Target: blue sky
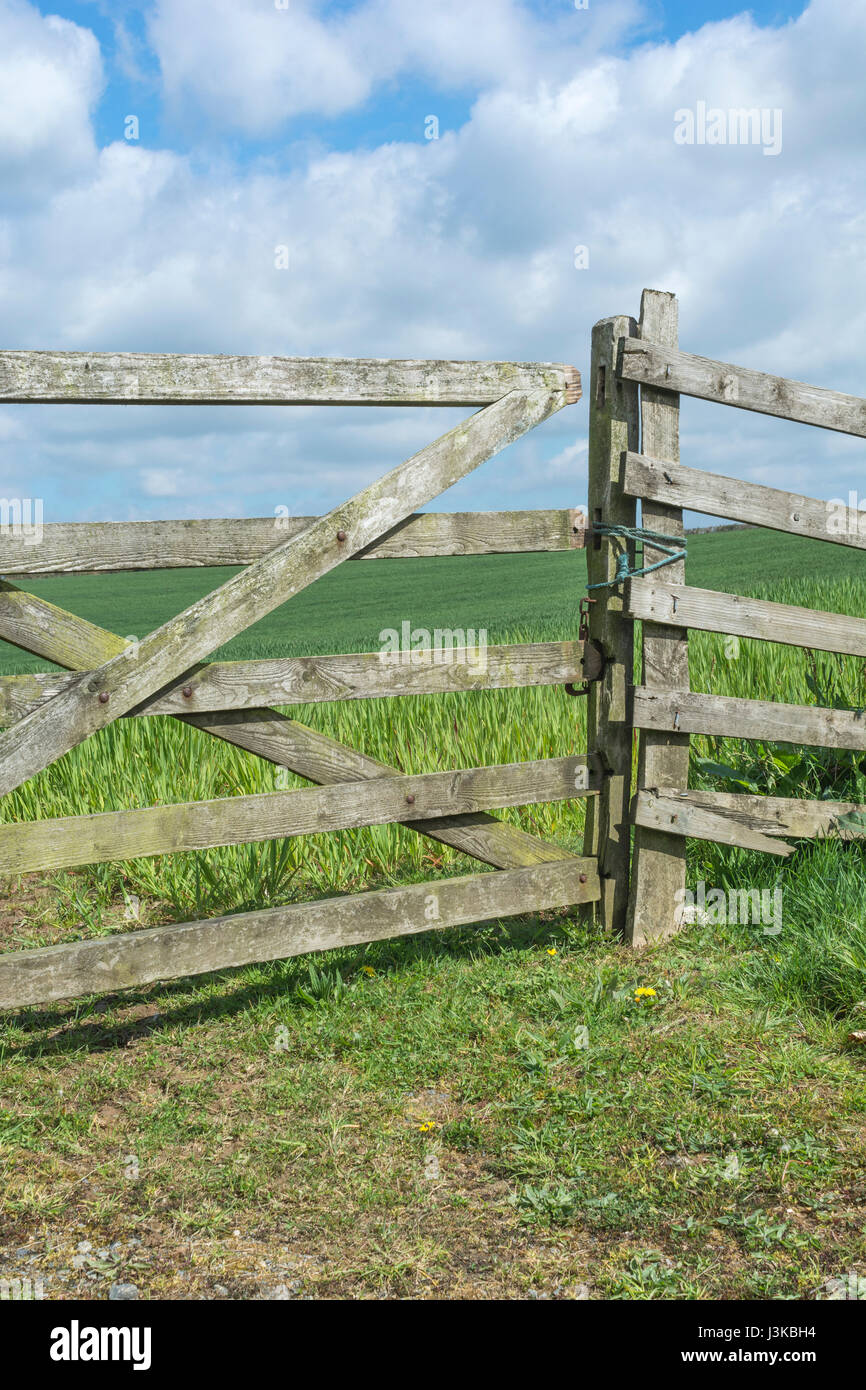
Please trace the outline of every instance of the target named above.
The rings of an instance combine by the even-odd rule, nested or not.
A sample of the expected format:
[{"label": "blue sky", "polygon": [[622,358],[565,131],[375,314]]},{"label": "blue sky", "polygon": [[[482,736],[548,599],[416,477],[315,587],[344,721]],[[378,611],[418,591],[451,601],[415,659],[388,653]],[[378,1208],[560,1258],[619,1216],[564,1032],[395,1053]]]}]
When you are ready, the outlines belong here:
[{"label": "blue sky", "polygon": [[[580,10],[569,0],[440,0],[432,7],[407,0],[286,0],[174,0],[46,5],[0,0],[0,270],[5,346],[67,349],[519,358],[570,361],[586,372],[592,322],[611,313],[637,313],[644,284],[679,293],[682,345],[690,351],[862,393],[864,327],[864,95],[860,69],[866,31],[866,1],[786,5],[594,0]],[[452,411],[7,407],[0,416],[5,496],[43,496],[46,520],[313,512],[327,509],[451,425]],[[683,461],[828,498],[863,491],[863,442],[684,401]],[[441,507],[576,505],[586,497],[586,404],[562,413],[440,499]],[[781,148],[681,146],[673,138],[675,112],[700,103],[781,111]],[[276,269],[275,247],[288,247],[288,270]],[[588,247],[588,268],[575,268],[575,246]],[[139,139],[125,139],[127,117],[137,118]],[[438,140],[424,138],[429,115],[438,121]]]}]

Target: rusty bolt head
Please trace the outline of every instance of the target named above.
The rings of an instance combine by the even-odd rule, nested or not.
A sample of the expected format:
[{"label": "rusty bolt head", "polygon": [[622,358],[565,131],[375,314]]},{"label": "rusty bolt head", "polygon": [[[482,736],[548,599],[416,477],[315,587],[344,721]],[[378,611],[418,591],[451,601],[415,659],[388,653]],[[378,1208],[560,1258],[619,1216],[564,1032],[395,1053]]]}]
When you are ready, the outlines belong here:
[{"label": "rusty bolt head", "polygon": [[587,875],[584,873],[579,874],[579,883],[586,883],[587,879]]},{"label": "rusty bolt head", "polygon": [[183,697],[187,699],[191,698],[193,691],[191,685],[187,685],[183,687],[182,692]]},{"label": "rusty bolt head", "polygon": [[415,797],[412,793],[406,796],[406,803],[409,805],[414,805],[415,801]]},{"label": "rusty bolt head", "polygon": [[337,538],[338,542],[345,542],[347,538],[347,534],[345,530],[341,529],[337,533]]},{"label": "rusty bolt head", "polygon": [[109,692],[105,691],[101,691],[98,697],[100,704],[106,704],[109,700]]}]

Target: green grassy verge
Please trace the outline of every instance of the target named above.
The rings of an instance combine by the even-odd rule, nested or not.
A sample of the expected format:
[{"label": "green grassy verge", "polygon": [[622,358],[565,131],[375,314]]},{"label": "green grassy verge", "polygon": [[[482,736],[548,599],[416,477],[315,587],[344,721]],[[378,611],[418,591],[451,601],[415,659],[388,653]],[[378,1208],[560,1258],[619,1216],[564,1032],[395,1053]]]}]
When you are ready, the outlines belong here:
[{"label": "green grassy verge", "polygon": [[[362,1297],[825,1298],[866,1276],[863,1166],[866,1052],[849,1035],[866,1028],[866,925],[863,850],[858,844],[801,844],[783,868],[759,855],[692,843],[689,882],[784,891],[780,933],[756,925],[704,925],[639,956],[592,935],[571,913],[478,927],[265,966],[7,1017],[1,1030],[0,1155],[4,1170],[0,1277],[44,1277],[47,1297],[105,1297],[110,1283],[129,1279],[149,1297]],[[139,861],[7,884],[0,931],[6,949],[259,905],[469,870],[465,858],[393,826],[287,842]],[[581,555],[355,564],[274,615],[229,655],[371,648],[386,625],[487,626],[491,640],[572,636],[584,575]],[[292,710],[297,717],[409,772],[583,751],[583,705],[554,689],[328,705]],[[273,789],[273,769],[169,721],[128,720],[106,730],[2,803],[6,820]],[[689,582],[863,616],[866,588],[856,552],[738,531],[691,539]],[[862,663],[694,633],[690,644],[693,689],[785,700],[863,706]],[[866,800],[861,762],[851,756],[696,738],[694,784]],[[119,632],[140,635],[215,583],[215,573],[44,581],[33,589]],[[501,813],[535,833],[579,845],[581,803]]]}]

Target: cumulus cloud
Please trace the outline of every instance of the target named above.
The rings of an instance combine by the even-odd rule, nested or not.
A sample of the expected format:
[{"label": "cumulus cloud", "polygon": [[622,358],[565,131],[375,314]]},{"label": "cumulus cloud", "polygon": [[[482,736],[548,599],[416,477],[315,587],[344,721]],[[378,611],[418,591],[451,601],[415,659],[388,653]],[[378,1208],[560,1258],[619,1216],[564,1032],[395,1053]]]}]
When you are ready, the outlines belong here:
[{"label": "cumulus cloud", "polygon": [[160,62],[167,96],[179,110],[203,112],[214,130],[234,130],[257,136],[278,131],[299,114],[310,113],[330,117],[359,108],[379,85],[405,74],[424,78],[446,91],[533,83],[540,67],[564,77],[572,50],[579,44],[589,48],[633,26],[641,12],[638,0],[610,0],[602,7],[578,15],[574,9],[548,13],[544,21],[517,0],[436,0],[436,4],[407,4],[405,0],[361,0],[348,10],[314,0],[158,0],[147,27]]},{"label": "cumulus cloud", "polygon": [[160,61],[167,98],[181,105],[193,100],[218,127],[234,127],[256,135],[279,128],[290,116],[310,111],[332,116],[359,104],[370,90],[370,80],[348,41],[346,20],[330,18],[325,24],[306,0],[290,0],[284,5],[263,5],[255,0],[160,0],[149,20],[149,33]]},{"label": "cumulus cloud", "polygon": [[26,200],[86,175],[96,155],[90,117],[102,87],[102,67],[98,43],[91,32],[57,16],[44,17],[24,0],[6,0],[0,13],[0,176],[5,205]]},{"label": "cumulus cloud", "polygon": [[[215,130],[234,119],[257,133],[269,128],[278,93],[291,110],[362,102],[376,83],[408,70],[442,86],[473,85],[472,113],[459,127],[423,139],[424,97],[417,140],[312,155],[285,171],[271,154],[219,159],[207,141],[184,153],[118,142],[96,151],[87,117],[99,83],[99,50],[87,29],[46,20],[23,3],[0,5],[0,34],[25,35],[37,66],[54,67],[78,102],[66,123],[45,117],[37,181],[12,135],[0,137],[0,160],[14,161],[11,210],[0,222],[5,333],[9,345],[124,350],[569,360],[587,372],[591,324],[601,316],[637,311],[642,285],[673,289],[681,298],[681,342],[689,350],[861,393],[864,332],[864,90],[850,55],[863,50],[865,12],[815,0],[798,21],[763,29],[744,16],[665,42],[629,49],[603,43],[581,13],[554,20],[512,4],[415,6],[372,0],[329,17],[297,0],[284,13],[240,4],[161,1],[150,29],[160,51],[167,98],[213,105]],[[264,513],[281,503],[297,514],[328,507],[450,426],[453,412],[16,408],[6,410],[8,477],[41,473],[63,516],[97,513],[100,487],[112,515]],[[843,495],[862,460],[862,442],[684,401],[684,456],[688,462],[825,495]],[[585,496],[585,408],[564,411],[448,494],[442,506],[573,505]],[[673,142],[674,112],[703,100],[711,106],[781,108],[783,152],[769,159],[755,146],[682,146]],[[393,18],[372,55],[375,18]],[[575,246],[586,246],[586,268],[575,267]],[[309,62],[292,65],[293,43]]]}]

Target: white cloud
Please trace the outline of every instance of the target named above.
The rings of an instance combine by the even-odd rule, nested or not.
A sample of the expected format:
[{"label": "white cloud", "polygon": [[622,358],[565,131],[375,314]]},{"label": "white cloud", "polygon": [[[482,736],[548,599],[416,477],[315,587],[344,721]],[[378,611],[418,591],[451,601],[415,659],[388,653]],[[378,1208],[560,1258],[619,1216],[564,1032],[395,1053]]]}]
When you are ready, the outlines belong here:
[{"label": "white cloud", "polygon": [[291,115],[311,111],[331,116],[358,105],[369,92],[370,80],[347,41],[346,22],[331,18],[324,24],[305,0],[290,0],[284,9],[258,0],[159,0],[149,22],[150,37],[160,59],[167,98],[181,106],[193,101],[218,128],[235,128],[256,135],[279,128]]},{"label": "white cloud", "polygon": [[86,174],[97,154],[89,117],[102,88],[102,69],[98,44],[91,32],[57,16],[42,17],[37,10],[20,0],[3,0],[0,12],[0,180],[7,205],[36,196]]},{"label": "white cloud", "polygon": [[[264,130],[277,93],[297,104],[319,62],[318,100],[357,101],[358,86],[411,61],[446,82],[480,84],[469,121],[433,142],[401,143],[316,156],[287,174],[265,159],[250,167],[216,160],[202,144],[190,156],[118,142],[76,165],[68,154],[29,194],[31,202],[0,225],[6,342],[19,346],[377,356],[446,356],[573,361],[588,375],[589,331],[596,318],[637,310],[642,285],[676,289],[681,298],[681,342],[691,350],[854,392],[862,391],[863,344],[866,340],[864,130],[866,103],[851,55],[862,50],[865,12],[817,0],[797,23],[766,30],[741,17],[680,39],[613,55],[597,50],[597,33],[550,24],[507,2],[489,12],[489,50],[472,29],[465,53],[456,53],[456,5],[405,7],[404,29],[384,38],[378,61],[331,82],[341,63],[365,52],[365,22],[389,9],[386,0],[371,1],[303,45],[314,67],[295,74],[287,41],[262,58],[255,24],[320,23],[310,6],[254,17],[252,36],[242,31],[250,7],[162,1],[155,24],[183,26],[166,90],[186,101],[208,62],[226,109],[245,88],[239,119]],[[110,502],[114,513],[266,512],[280,501],[299,513],[326,507],[448,427],[449,412],[76,410],[10,412],[27,434],[28,467],[45,471],[62,507],[87,509],[106,475],[121,468],[127,484]],[[862,443],[842,451],[823,433],[717,409],[710,424],[684,430],[691,462],[785,486],[792,469],[804,491],[842,496]],[[449,494],[443,505],[494,505],[504,491],[519,505],[574,505],[582,496],[586,404],[564,412]],[[780,106],[784,121],[783,153],[768,159],[755,147],[683,147],[673,142],[673,112],[700,100],[723,106]],[[58,31],[21,4],[6,8],[37,54],[56,64]],[[71,92],[99,59],[91,36],[69,24],[64,31]],[[574,269],[573,249],[589,246],[589,269]],[[289,245],[289,270],[275,268],[275,246]],[[20,449],[13,441],[6,452],[12,469]]]}]

